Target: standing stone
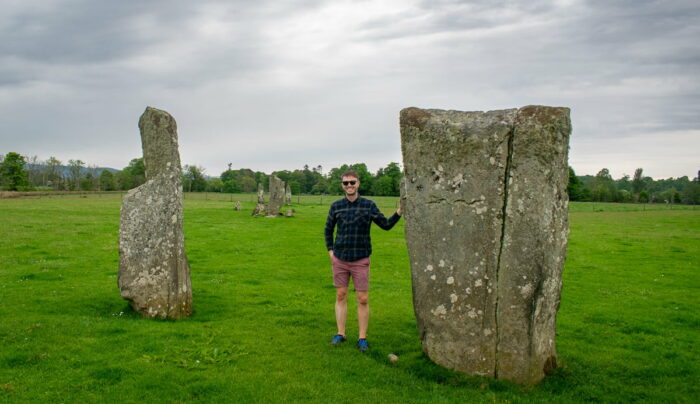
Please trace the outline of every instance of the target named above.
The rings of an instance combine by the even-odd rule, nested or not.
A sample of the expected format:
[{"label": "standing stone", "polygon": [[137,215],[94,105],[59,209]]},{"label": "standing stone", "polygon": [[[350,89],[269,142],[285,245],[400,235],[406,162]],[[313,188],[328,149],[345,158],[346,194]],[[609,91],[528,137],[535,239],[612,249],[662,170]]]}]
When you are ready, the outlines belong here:
[{"label": "standing stone", "polygon": [[119,237],[119,248],[120,258],[118,284],[123,298],[129,301],[134,309],[146,317],[178,319],[192,314],[192,292],[189,266],[184,248],[183,221],[183,198],[176,121],[166,112],[148,106],[139,121],[144,159],[146,181],[143,185],[131,190],[124,196],[121,208],[121,217]]},{"label": "standing stone", "polygon": [[240,201],[236,201],[235,207],[233,208],[237,211],[240,211],[241,209],[241,205]]},{"label": "standing stone", "polygon": [[291,188],[289,183],[286,184],[285,195],[285,204],[288,206],[292,205],[292,193]]},{"label": "standing stone", "polygon": [[264,188],[262,183],[258,183],[257,199],[257,203],[251,216],[265,216],[266,210],[264,195]]},{"label": "standing stone", "polygon": [[258,203],[254,209],[252,216],[265,216],[266,211],[266,207],[264,204]]},{"label": "standing stone", "polygon": [[293,209],[287,209],[286,211],[285,209],[284,216],[287,217],[293,217],[295,212],[295,210]]},{"label": "standing stone", "polygon": [[277,177],[271,174],[269,184],[269,201],[267,209],[267,217],[275,217],[279,214],[284,200],[285,192],[285,182],[281,180]]},{"label": "standing stone", "polygon": [[258,204],[263,204],[265,203],[264,196],[264,190],[263,185],[262,183],[258,183],[258,189],[257,194]]},{"label": "standing stone", "polygon": [[402,188],[405,210],[405,230],[411,265],[415,310],[424,351],[436,363],[454,370],[534,385],[556,366],[555,332],[561,287],[561,274],[566,253],[568,230],[567,205],[568,165],[568,141],[571,128],[568,108],[528,106],[518,109],[485,112],[463,112],[408,108],[401,111],[401,136],[405,175]]}]

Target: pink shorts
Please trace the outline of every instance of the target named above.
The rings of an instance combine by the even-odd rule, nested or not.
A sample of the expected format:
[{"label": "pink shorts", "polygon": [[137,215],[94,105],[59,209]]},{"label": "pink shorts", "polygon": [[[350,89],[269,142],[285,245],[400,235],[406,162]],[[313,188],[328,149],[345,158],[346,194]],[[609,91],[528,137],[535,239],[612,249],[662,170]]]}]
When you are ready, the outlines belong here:
[{"label": "pink shorts", "polygon": [[348,287],[349,283],[349,278],[352,277],[355,291],[368,291],[370,261],[369,257],[350,262],[341,260],[334,257],[332,258],[333,280],[334,287]]}]

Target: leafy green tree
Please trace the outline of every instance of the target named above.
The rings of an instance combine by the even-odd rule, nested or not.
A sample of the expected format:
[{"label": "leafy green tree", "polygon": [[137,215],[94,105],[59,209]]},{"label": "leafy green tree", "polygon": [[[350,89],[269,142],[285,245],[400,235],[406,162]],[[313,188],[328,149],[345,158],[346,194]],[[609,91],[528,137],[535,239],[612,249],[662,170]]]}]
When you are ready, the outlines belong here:
[{"label": "leafy green tree", "polygon": [[638,195],[640,192],[644,190],[645,186],[645,184],[643,180],[643,169],[638,167],[635,171],[632,181],[632,193],[636,195]]},{"label": "leafy green tree", "polygon": [[235,180],[235,171],[229,168],[229,169],[221,173],[220,178],[224,183],[227,181],[231,180]]},{"label": "leafy green tree", "polygon": [[602,168],[596,175],[593,182],[592,193],[593,200],[596,201],[610,202],[619,201],[619,196],[613,180],[607,168]]},{"label": "leafy green tree", "polygon": [[257,183],[262,182],[266,187],[267,183],[267,174],[255,172],[249,169],[232,170],[229,164],[229,169],[223,172],[220,177],[224,185],[223,192],[255,192],[257,189]]},{"label": "leafy green tree", "polygon": [[615,182],[615,183],[617,190],[622,191],[622,190],[631,191],[631,183],[629,175],[625,174],[625,175],[616,181]]},{"label": "leafy green tree", "polygon": [[631,202],[634,200],[632,193],[627,190],[619,190],[618,193],[620,198],[620,202],[626,202],[624,203]]},{"label": "leafy green tree", "polygon": [[687,186],[682,195],[682,203],[695,205],[700,204],[700,184],[698,181],[694,181]]},{"label": "leafy green tree", "polygon": [[661,200],[662,200],[667,203],[681,203],[681,194],[674,188],[670,188],[661,193],[660,196]]},{"label": "leafy green tree", "polygon": [[394,162],[390,162],[385,168],[378,170],[377,179],[384,177],[387,177],[391,180],[389,190],[386,195],[393,196],[398,196],[400,193],[400,183],[402,176],[401,169],[399,163]]},{"label": "leafy green tree", "polygon": [[26,161],[25,168],[28,174],[29,183],[33,186],[46,186],[46,181],[45,174],[43,169],[44,163],[39,160],[37,155],[25,158]]},{"label": "leafy green tree", "polygon": [[[241,178],[239,185],[241,192],[249,193],[258,191],[257,190],[257,182],[252,177],[246,176]],[[266,179],[265,183],[264,182],[263,187],[265,187],[268,182],[269,184],[269,179]]]},{"label": "leafy green tree", "polygon": [[143,158],[135,158],[130,161],[129,165],[116,174],[116,181],[118,184],[118,188],[122,190],[128,190],[139,186],[145,183],[145,167]]},{"label": "leafy green tree", "polygon": [[297,181],[296,181],[293,180],[288,183],[290,187],[291,192],[293,195],[297,195],[301,193],[301,184]]},{"label": "leafy green tree", "polygon": [[61,169],[62,162],[53,156],[52,156],[45,162],[45,170],[46,184],[56,190],[63,188],[63,184],[64,180]]},{"label": "leafy green tree", "polygon": [[240,193],[241,191],[235,180],[231,179],[227,180],[228,181],[223,182],[222,191],[226,193]]},{"label": "leafy green tree", "polygon": [[639,193],[638,198],[638,202],[641,203],[648,203],[650,199],[648,194],[647,191],[643,190]]},{"label": "leafy green tree", "polygon": [[29,183],[28,176],[25,166],[25,161],[24,157],[17,153],[13,152],[9,152],[0,164],[0,184],[4,189],[12,191],[18,191],[27,190],[31,188]]},{"label": "leafy green tree", "polygon": [[257,191],[257,185],[258,183],[262,184],[264,189],[268,189],[269,187],[269,176],[263,172],[255,172],[254,175],[255,180],[255,184],[252,190],[250,191],[243,191],[246,192],[250,192]]},{"label": "leafy green tree", "polygon": [[329,193],[328,188],[328,183],[326,179],[325,178],[321,178],[313,185],[310,191],[312,194],[316,195],[325,194]]},{"label": "leafy green tree", "polygon": [[104,169],[99,177],[99,186],[100,190],[107,191],[111,191],[115,190],[115,179],[113,174],[111,171]]},{"label": "leafy green tree", "polygon": [[94,180],[92,172],[87,172],[84,177],[80,179],[80,190],[90,191],[94,190]]},{"label": "leafy green tree", "polygon": [[82,177],[82,171],[85,164],[82,160],[78,159],[76,160],[70,159],[68,162],[68,168],[70,177],[69,186],[69,190],[78,190],[80,186],[80,181]]},{"label": "leafy green tree", "polygon": [[188,192],[202,192],[206,190],[206,180],[204,176],[204,169],[198,166],[192,165],[185,165],[184,169],[183,178],[183,189]]},{"label": "leafy green tree", "polygon": [[371,191],[371,194],[377,196],[388,196],[393,195],[393,181],[391,177],[383,175],[374,180]]},{"label": "leafy green tree", "polygon": [[213,178],[208,178],[206,181],[206,191],[209,192],[222,192],[223,188],[223,183],[220,178],[212,177]]}]

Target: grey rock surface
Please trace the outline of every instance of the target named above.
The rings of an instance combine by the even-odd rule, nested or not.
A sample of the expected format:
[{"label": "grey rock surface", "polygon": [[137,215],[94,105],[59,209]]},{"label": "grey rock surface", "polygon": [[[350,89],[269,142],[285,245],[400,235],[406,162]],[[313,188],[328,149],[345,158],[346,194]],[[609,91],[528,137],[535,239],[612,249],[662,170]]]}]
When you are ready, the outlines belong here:
[{"label": "grey rock surface", "polygon": [[555,331],[568,233],[566,186],[568,182],[568,141],[571,129],[568,108],[528,106],[518,109],[483,112],[442,111],[408,108],[401,111],[401,135],[405,177],[402,186],[406,236],[411,265],[414,305],[424,351],[437,364],[466,373],[505,379],[525,384],[535,384],[556,366]]},{"label": "grey rock surface", "polygon": [[167,112],[148,107],[139,120],[144,158],[146,181],[143,185],[129,191],[122,200],[119,239],[119,252],[120,258],[118,284],[122,297],[127,300],[136,311],[147,317],[178,319],[192,314],[192,292],[189,266],[184,248],[183,219],[183,202],[180,159],[179,155],[176,122]]},{"label": "grey rock surface", "polygon": [[269,184],[269,202],[267,208],[267,213],[268,217],[275,217],[279,215],[282,206],[284,202],[285,192],[285,182],[281,180],[277,177],[271,174]]},{"label": "grey rock surface", "polygon": [[286,184],[285,193],[285,204],[288,206],[292,205],[292,192],[289,183]]},{"label": "grey rock surface", "polygon": [[258,187],[257,196],[258,204],[263,204],[265,203],[264,196],[264,188],[262,183],[258,183]]},{"label": "grey rock surface", "polygon": [[236,201],[235,205],[234,206],[234,210],[239,211],[241,210],[241,205],[240,201]]},{"label": "grey rock surface", "polygon": [[259,203],[258,203],[254,209],[252,216],[265,216],[266,212],[266,205]]}]

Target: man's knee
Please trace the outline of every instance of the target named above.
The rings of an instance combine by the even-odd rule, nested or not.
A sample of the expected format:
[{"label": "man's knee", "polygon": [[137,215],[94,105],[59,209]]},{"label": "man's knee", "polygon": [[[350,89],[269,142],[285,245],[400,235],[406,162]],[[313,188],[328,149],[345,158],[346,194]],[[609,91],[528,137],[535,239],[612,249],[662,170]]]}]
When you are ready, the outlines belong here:
[{"label": "man's knee", "polygon": [[365,291],[365,293],[360,292],[357,294],[357,298],[358,304],[363,305],[367,305],[368,303],[368,295]]},{"label": "man's knee", "polygon": [[342,301],[346,300],[348,292],[347,288],[336,288],[336,300],[338,301]]}]

